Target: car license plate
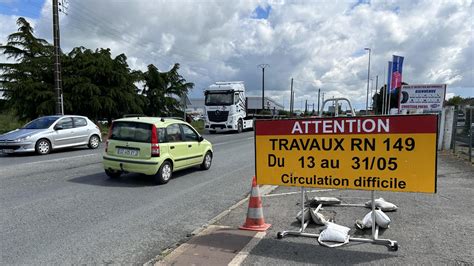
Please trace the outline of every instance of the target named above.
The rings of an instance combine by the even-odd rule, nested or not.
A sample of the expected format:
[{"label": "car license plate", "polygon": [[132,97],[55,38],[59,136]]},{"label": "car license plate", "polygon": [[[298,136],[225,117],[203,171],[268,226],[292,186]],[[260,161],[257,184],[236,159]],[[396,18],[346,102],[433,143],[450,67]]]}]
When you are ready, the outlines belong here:
[{"label": "car license plate", "polygon": [[121,148],[117,148],[117,154],[120,155],[132,156],[137,157],[139,154],[139,150],[137,149],[131,149]]},{"label": "car license plate", "polygon": [[3,149],[3,151],[2,149],[3,153],[12,153],[15,151],[12,149]]}]

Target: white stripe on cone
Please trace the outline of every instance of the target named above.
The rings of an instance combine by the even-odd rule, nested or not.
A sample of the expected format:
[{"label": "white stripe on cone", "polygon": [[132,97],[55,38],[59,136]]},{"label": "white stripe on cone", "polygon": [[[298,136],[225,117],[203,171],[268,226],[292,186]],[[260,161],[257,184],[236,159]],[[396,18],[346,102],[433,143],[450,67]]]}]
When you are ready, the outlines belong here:
[{"label": "white stripe on cone", "polygon": [[253,187],[251,191],[251,197],[259,197],[260,195],[259,196],[259,191],[258,187]]},{"label": "white stripe on cone", "polygon": [[248,208],[247,218],[254,219],[262,219],[263,217],[263,213],[262,208]]}]

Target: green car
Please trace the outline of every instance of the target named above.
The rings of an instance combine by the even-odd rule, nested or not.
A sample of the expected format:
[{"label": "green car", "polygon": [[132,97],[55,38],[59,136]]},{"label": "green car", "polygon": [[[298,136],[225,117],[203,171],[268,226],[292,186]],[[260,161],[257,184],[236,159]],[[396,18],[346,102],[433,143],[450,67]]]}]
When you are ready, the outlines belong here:
[{"label": "green car", "polygon": [[203,138],[191,125],[181,120],[169,118],[145,117],[132,117],[114,120],[110,128],[103,160],[105,172],[110,178],[117,178],[124,173],[139,173],[152,176],[155,182],[159,184],[166,184],[170,179],[173,172],[191,167],[200,166],[201,169],[206,170],[211,167],[213,152],[211,143]]}]

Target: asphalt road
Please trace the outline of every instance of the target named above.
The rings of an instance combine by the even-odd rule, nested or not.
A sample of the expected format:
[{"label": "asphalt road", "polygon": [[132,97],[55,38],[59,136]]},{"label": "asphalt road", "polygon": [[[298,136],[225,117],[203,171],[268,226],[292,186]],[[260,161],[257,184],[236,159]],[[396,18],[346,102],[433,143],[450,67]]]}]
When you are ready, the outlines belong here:
[{"label": "asphalt road", "polygon": [[97,150],[78,148],[55,152],[45,156],[31,155],[0,156],[0,213],[1,257],[0,264],[64,264],[145,263],[166,249],[186,240],[191,232],[204,225],[211,219],[246,196],[249,191],[254,170],[254,162],[253,131],[240,134],[220,134],[204,136],[214,144],[214,158],[212,168],[206,172],[196,169],[179,171],[167,185],[155,186],[149,178],[134,174],[126,175],[117,180],[111,180],[104,174],[101,162],[103,146]]}]

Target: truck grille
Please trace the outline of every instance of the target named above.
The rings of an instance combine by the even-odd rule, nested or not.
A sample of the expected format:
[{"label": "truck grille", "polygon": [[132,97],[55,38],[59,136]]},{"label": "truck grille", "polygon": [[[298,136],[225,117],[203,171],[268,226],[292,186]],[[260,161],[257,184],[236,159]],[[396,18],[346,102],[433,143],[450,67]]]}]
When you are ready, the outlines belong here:
[{"label": "truck grille", "polygon": [[227,121],[229,111],[221,111],[217,110],[215,111],[209,111],[207,112],[209,121],[216,122],[223,122]]}]

